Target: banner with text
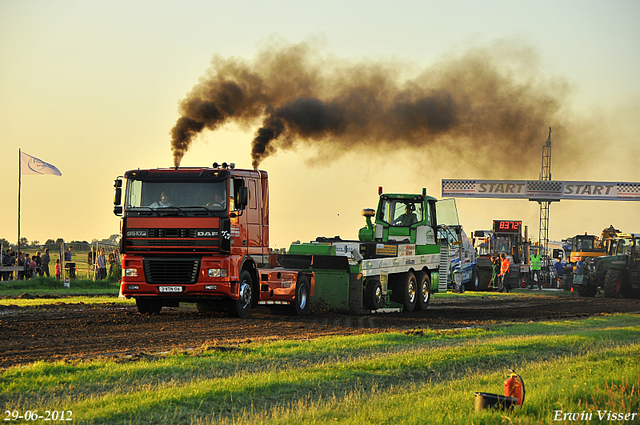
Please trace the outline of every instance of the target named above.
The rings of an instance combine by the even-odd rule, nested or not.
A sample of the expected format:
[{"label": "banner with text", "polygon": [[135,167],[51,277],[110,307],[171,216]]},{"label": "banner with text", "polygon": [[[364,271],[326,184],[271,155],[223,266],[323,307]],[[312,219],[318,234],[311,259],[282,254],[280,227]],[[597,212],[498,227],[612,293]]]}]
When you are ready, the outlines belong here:
[{"label": "banner with text", "polygon": [[558,201],[562,199],[585,200],[640,201],[640,183],[620,182],[593,182],[571,181],[535,180],[448,180],[442,179],[442,197],[467,197],[490,198],[524,199],[544,201]]}]

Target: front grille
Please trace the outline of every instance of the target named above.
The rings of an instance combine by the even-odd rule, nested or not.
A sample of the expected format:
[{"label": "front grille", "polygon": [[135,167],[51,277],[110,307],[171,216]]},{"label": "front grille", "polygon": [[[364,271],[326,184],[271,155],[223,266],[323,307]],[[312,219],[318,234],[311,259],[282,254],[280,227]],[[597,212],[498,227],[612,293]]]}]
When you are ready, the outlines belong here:
[{"label": "front grille", "polygon": [[145,275],[147,283],[154,284],[192,284],[196,282],[200,268],[200,258],[187,258],[179,259],[158,257],[160,258],[144,258],[143,263]]},{"label": "front grille", "polygon": [[[210,246],[211,242],[207,241],[207,244],[198,243],[194,240],[178,240],[174,241],[158,240],[150,240],[145,242],[147,242],[148,246],[164,246],[168,245],[173,246],[195,246],[197,245]],[[139,245],[144,246],[141,242]],[[135,241],[132,245],[136,245]]]},{"label": "front grille", "polygon": [[156,228],[154,229],[148,229],[148,238],[196,238],[196,229],[169,228]]}]

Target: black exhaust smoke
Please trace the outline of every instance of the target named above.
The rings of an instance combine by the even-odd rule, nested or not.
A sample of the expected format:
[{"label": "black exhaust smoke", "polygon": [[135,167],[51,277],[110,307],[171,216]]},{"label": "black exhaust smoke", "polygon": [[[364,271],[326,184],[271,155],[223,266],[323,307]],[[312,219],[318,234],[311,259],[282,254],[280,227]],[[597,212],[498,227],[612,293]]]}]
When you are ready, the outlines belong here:
[{"label": "black exhaust smoke", "polygon": [[[378,153],[399,149],[436,148],[456,152],[460,159],[495,163],[515,157],[530,159],[534,168],[540,167],[537,158],[548,127],[555,126],[566,88],[564,83],[540,79],[530,50],[522,47],[506,52],[496,48],[471,50],[463,56],[441,62],[412,78],[402,78],[403,64],[371,63],[344,64],[324,57],[309,44],[272,46],[259,53],[253,62],[215,57],[207,73],[180,104],[181,115],[171,132],[174,162],[177,167],[196,135],[206,129],[213,130],[230,121],[247,127],[263,121],[252,142],[252,164],[255,168],[269,155],[298,146],[313,146],[329,158],[357,149]],[[491,153],[486,160],[478,154]],[[501,61],[500,55],[509,58]]]}]

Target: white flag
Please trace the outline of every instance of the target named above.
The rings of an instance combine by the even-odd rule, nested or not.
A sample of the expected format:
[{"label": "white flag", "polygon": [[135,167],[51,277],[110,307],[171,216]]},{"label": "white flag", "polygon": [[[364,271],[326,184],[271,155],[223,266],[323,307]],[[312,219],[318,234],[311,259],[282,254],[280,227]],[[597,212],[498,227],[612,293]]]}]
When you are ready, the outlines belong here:
[{"label": "white flag", "polygon": [[62,174],[57,167],[53,165],[31,156],[21,151],[21,173],[24,175],[32,174],[41,175],[50,175],[61,176]]}]

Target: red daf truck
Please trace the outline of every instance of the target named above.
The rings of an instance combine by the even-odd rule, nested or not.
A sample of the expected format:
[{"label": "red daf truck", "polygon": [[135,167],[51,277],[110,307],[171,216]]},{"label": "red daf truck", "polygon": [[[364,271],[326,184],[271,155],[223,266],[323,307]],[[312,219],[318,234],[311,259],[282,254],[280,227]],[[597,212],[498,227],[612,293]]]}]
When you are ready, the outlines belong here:
[{"label": "red daf truck", "polygon": [[[139,312],[159,312],[163,306],[176,306],[180,302],[196,302],[201,310],[208,310],[216,300],[224,301],[231,315],[245,317],[258,300],[257,268],[269,266],[269,203],[267,172],[254,170],[235,170],[233,164],[224,164],[208,168],[193,168],[132,170],[125,173],[127,188],[124,201],[124,216],[121,221],[122,282],[121,291],[124,296],[135,298]],[[122,177],[115,181],[115,213],[123,216],[122,197]]]}]

